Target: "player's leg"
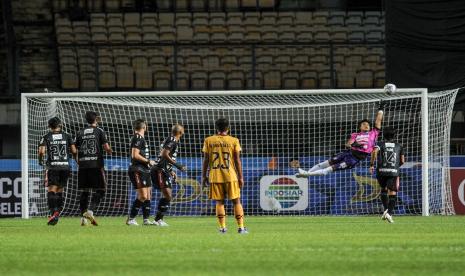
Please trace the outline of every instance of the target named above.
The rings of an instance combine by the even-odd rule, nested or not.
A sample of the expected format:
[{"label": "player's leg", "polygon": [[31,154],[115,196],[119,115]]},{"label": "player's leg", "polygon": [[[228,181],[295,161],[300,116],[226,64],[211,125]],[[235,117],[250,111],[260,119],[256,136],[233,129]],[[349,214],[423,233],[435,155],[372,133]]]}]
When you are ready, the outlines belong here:
[{"label": "player's leg", "polygon": [[226,219],[225,204],[224,200],[225,200],[225,191],[224,183],[210,183],[209,198],[216,201],[215,207],[217,220],[217,221],[219,228],[219,232],[223,234],[227,232],[226,223]]},{"label": "player's leg", "polygon": [[155,218],[155,222],[160,226],[168,226],[168,224],[163,220],[164,216],[169,209],[171,200],[172,200],[172,190],[170,187],[166,187],[161,189],[162,194],[162,198],[159,201]]},{"label": "player's leg", "polygon": [[144,187],[141,177],[141,173],[137,171],[133,170],[129,170],[128,174],[134,189],[136,190],[137,195],[135,200],[133,201],[126,224],[132,226],[138,226],[138,224],[135,219],[138,214],[141,207],[142,207],[143,203],[141,199],[145,200],[145,192],[142,190]]},{"label": "player's leg", "polygon": [[47,224],[50,225],[55,225],[58,221],[58,214],[59,216],[58,207],[58,203],[56,195],[56,191],[58,190],[58,186],[56,185],[51,184],[46,188],[48,189],[47,196],[47,200],[50,211],[50,216],[49,216]]},{"label": "player's leg", "polygon": [[88,183],[88,177],[87,170],[83,169],[79,169],[78,172],[78,189],[80,190],[79,201],[79,206],[81,218],[81,226],[85,226],[89,224],[89,221],[84,217],[84,213],[87,211],[89,203],[90,193],[90,189]]},{"label": "player's leg", "polygon": [[88,182],[89,187],[91,187],[93,191],[92,196],[88,210],[84,214],[85,217],[91,221],[92,225],[97,226],[98,224],[94,216],[94,212],[101,201],[104,197],[106,189],[106,182],[105,171],[101,168],[97,168],[93,169],[88,169]]},{"label": "player's leg", "polygon": [[380,200],[383,206],[383,213],[381,217],[382,220],[386,220],[386,215],[388,211],[388,195],[387,178],[385,177],[377,175],[377,181],[381,188],[380,195]]},{"label": "player's leg", "polygon": [[244,213],[242,205],[240,199],[240,189],[239,184],[237,181],[233,181],[235,182],[226,183],[227,187],[226,186],[228,197],[232,200],[234,211],[234,213],[238,228],[238,233],[243,234],[247,234],[248,232],[246,228],[244,226]]},{"label": "player's leg", "polygon": [[397,192],[399,188],[399,177],[391,177],[389,182],[388,185],[388,199],[389,197],[388,206],[388,211],[386,217],[387,221],[391,223],[393,223],[394,222],[392,218],[394,211],[397,199]]}]

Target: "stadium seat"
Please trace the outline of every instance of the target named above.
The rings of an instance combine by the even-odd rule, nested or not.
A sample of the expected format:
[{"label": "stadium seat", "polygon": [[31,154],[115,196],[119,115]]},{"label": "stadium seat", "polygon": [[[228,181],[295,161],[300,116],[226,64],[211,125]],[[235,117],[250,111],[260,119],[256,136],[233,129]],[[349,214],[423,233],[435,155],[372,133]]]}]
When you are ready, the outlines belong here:
[{"label": "stadium seat", "polygon": [[224,1],[225,8],[227,11],[231,11],[238,10],[240,6],[240,0],[226,0],[228,1]]},{"label": "stadium seat", "polygon": [[176,13],[175,22],[176,27],[183,26],[192,26],[192,21],[191,14],[189,13]]},{"label": "stadium seat", "polygon": [[318,73],[318,88],[324,89],[329,88],[331,88],[331,82],[332,76],[331,71],[327,70],[319,72]]},{"label": "stadium seat", "polygon": [[383,68],[382,70],[375,71],[374,78],[374,86],[379,88],[384,86],[385,84],[385,72]]},{"label": "stadium seat", "polygon": [[159,34],[160,42],[168,43],[170,42],[174,42],[176,38],[176,30],[174,26],[174,15],[170,13],[160,13],[158,19],[159,17]]},{"label": "stadium seat", "polygon": [[330,38],[332,42],[346,42],[348,39],[348,30],[344,27],[332,27],[330,33]]},{"label": "stadium seat", "polygon": [[113,66],[105,65],[101,65],[99,68],[99,84],[100,88],[106,89],[115,88],[116,86],[116,82],[115,71]]},{"label": "stadium seat", "polygon": [[191,26],[179,26],[178,25],[176,35],[177,33],[177,41],[183,43],[185,43],[192,42],[193,38],[193,30]]},{"label": "stadium seat", "polygon": [[161,11],[171,11],[173,9],[173,5],[175,1],[167,0],[156,0],[157,9]]},{"label": "stadium seat", "polygon": [[97,91],[96,76],[95,71],[94,73],[86,72],[81,72],[80,75],[80,90],[85,91]]},{"label": "stadium seat", "polygon": [[206,72],[204,71],[196,71],[192,73],[191,73],[190,77],[191,85],[191,89],[194,90],[207,90],[208,84],[207,86],[208,81],[208,77]]},{"label": "stadium seat", "polygon": [[121,88],[126,89],[135,87],[134,86],[134,71],[132,67],[128,66],[118,66],[117,65],[116,70],[117,88]]},{"label": "stadium seat", "polygon": [[114,43],[123,43],[125,40],[124,31],[123,27],[119,26],[112,26],[108,27],[108,38],[109,42]]},{"label": "stadium seat", "polygon": [[261,36],[261,40],[265,42],[274,42],[278,41],[278,32],[276,31],[276,27],[270,25],[266,25],[261,27],[260,26]]},{"label": "stadium seat", "polygon": [[313,89],[318,87],[318,73],[315,71],[307,71],[300,74],[300,87],[303,89]]},{"label": "stadium seat", "polygon": [[338,88],[353,88],[354,86],[354,72],[350,70],[346,70],[344,71],[337,71],[336,74],[336,84]]},{"label": "stadium seat", "polygon": [[203,11],[207,10],[207,1],[203,0],[191,0],[190,3],[190,7],[192,11]]},{"label": "stadium seat", "polygon": [[356,73],[356,77],[355,86],[358,88],[369,88],[373,87],[374,83],[374,75],[373,71],[364,69],[360,70],[359,69]]},{"label": "stadium seat", "polygon": [[365,14],[365,16],[363,20],[363,25],[368,26],[379,26],[380,23],[381,13],[376,11],[366,11]]},{"label": "stadium seat", "polygon": [[365,39],[365,33],[363,29],[359,27],[350,27],[349,30],[350,30],[347,38],[349,42],[363,42]]},{"label": "stadium seat", "polygon": [[153,87],[152,80],[153,75],[151,69],[148,67],[142,67],[137,69],[139,70],[135,70],[135,88],[138,89],[150,89]]},{"label": "stadium seat", "polygon": [[328,20],[327,25],[331,27],[341,27],[345,26],[345,17],[346,13],[341,11],[334,11],[330,12]]},{"label": "stadium seat", "polygon": [[258,0],[258,7],[261,9],[271,9],[275,7],[276,5],[276,0]]},{"label": "stadium seat", "polygon": [[299,72],[294,70],[290,71],[287,71],[282,74],[282,84],[284,89],[298,89],[299,87]]},{"label": "stadium seat", "polygon": [[244,8],[255,8],[253,9],[257,8],[257,0],[241,0],[241,7]]},{"label": "stadium seat", "polygon": [[75,21],[72,23],[73,27],[73,31],[75,38],[75,42],[77,43],[84,44],[88,44],[90,41],[90,36],[89,23],[86,21]]},{"label": "stadium seat", "polygon": [[[291,12],[279,12],[277,19],[276,25],[278,26],[287,25],[294,25],[294,21],[296,16],[297,15]],[[304,18],[299,19],[306,22],[305,14],[304,16],[303,14]],[[310,15],[310,20],[311,18],[311,13]],[[310,13],[306,13],[307,15]],[[309,24],[305,24],[303,25],[307,25]],[[296,23],[297,25],[297,22]]]},{"label": "stadium seat", "polygon": [[345,24],[350,27],[354,27],[361,26],[362,24],[363,12],[349,11],[347,14],[346,21],[345,19]]},{"label": "stadium seat", "polygon": [[233,71],[227,74],[227,89],[234,90],[240,90],[244,89],[245,80],[243,71]]},{"label": "stadium seat", "polygon": [[308,55],[301,54],[297,53],[297,54],[292,56],[292,65],[294,66],[301,67],[305,66],[309,64],[309,59]]},{"label": "stadium seat", "polygon": [[170,71],[156,71],[153,73],[154,89],[159,90],[161,90],[165,91],[170,90],[171,86],[171,74],[168,72]]},{"label": "stadium seat", "polygon": [[179,91],[186,91],[190,89],[189,73],[183,71],[179,71],[177,72],[176,81],[176,90]]},{"label": "stadium seat", "polygon": [[216,71],[218,72],[211,72],[208,77],[209,77],[209,88],[213,90],[224,90],[226,85],[225,84],[226,80],[225,73]]},{"label": "stadium seat", "polygon": [[268,26],[275,27],[276,24],[277,14],[276,12],[263,12],[260,19],[259,26],[263,27]]},{"label": "stadium seat", "polygon": [[78,75],[79,77],[78,71],[76,66],[71,65],[67,65],[65,66],[61,66],[61,73],[62,85],[63,89],[78,89],[79,87],[79,80]]},{"label": "stadium seat", "polygon": [[281,87],[281,72],[277,71],[270,71],[263,74],[263,80],[264,88],[267,89],[280,89]]},{"label": "stadium seat", "polygon": [[311,24],[316,25],[327,26],[328,24],[329,12],[327,11],[316,11],[318,12],[313,12],[312,17]]}]

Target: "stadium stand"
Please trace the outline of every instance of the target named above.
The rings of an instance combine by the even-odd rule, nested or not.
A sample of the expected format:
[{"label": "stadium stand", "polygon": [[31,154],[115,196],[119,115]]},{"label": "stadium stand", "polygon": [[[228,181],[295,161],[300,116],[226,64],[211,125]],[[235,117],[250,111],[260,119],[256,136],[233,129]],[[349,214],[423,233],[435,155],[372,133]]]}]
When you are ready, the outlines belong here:
[{"label": "stadium stand", "polygon": [[[155,13],[91,13],[89,21],[71,21],[67,15],[55,13],[55,25],[57,40],[59,45],[60,67],[63,89],[71,90],[114,89],[178,89],[182,90],[225,89],[243,89],[247,88],[264,89],[312,88],[337,87],[342,88],[375,86],[384,82],[383,17],[381,12],[326,11],[308,12],[275,12],[271,11],[257,12],[206,12]],[[170,9],[166,3],[160,1],[161,6]],[[201,10],[202,5],[196,5],[196,10]],[[82,47],[90,47],[84,52]]]}]

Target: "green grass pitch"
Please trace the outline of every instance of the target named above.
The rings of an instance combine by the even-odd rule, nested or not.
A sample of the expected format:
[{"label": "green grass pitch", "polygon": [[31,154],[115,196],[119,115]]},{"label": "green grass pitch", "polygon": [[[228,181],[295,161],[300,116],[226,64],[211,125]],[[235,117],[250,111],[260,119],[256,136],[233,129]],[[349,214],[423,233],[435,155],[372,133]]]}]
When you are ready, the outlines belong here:
[{"label": "green grass pitch", "polygon": [[375,217],[246,217],[246,223],[250,231],[249,235],[237,235],[234,219],[228,216],[229,233],[222,235],[217,233],[215,217],[191,218],[166,218],[171,226],[166,228],[148,227],[129,227],[125,225],[125,218],[100,218],[98,227],[80,227],[78,218],[62,218],[56,227],[46,226],[46,219],[0,219],[0,275],[48,275],[52,274],[69,275],[307,275],[465,275],[465,219],[459,216],[411,217],[395,217],[395,224],[388,224]]}]

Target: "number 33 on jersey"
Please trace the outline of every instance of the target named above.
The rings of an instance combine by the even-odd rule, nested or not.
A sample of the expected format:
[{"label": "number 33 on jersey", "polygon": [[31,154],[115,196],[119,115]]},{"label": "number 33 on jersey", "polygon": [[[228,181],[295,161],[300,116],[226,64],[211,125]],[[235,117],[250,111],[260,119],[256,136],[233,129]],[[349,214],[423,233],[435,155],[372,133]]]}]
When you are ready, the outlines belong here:
[{"label": "number 33 on jersey", "polygon": [[202,151],[207,154],[209,162],[209,183],[221,183],[237,181],[237,175],[235,165],[232,159],[234,154],[241,152],[241,147],[238,139],[234,137],[227,135],[213,135],[205,139],[203,149]]}]

